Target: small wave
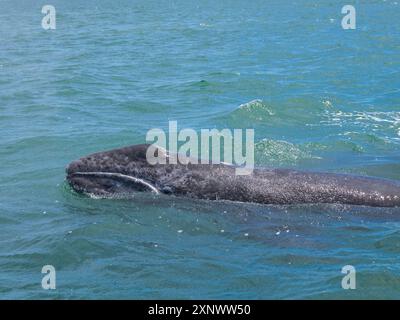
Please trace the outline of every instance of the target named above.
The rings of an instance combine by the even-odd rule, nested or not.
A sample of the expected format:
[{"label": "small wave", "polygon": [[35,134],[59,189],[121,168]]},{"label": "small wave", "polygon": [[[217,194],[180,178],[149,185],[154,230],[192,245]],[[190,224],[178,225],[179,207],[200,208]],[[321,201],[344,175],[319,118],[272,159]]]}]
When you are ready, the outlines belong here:
[{"label": "small wave", "polygon": [[361,145],[351,141],[343,140],[336,140],[328,143],[313,142],[307,143],[305,145],[305,149],[310,151],[327,152],[344,152],[348,151],[361,154],[365,152],[364,148]]},{"label": "small wave", "polygon": [[202,27],[211,27],[214,25],[207,23],[200,23],[199,26]]},{"label": "small wave", "polygon": [[217,115],[216,120],[223,122],[225,126],[238,128],[243,127],[253,127],[259,125],[264,125],[273,126],[273,124],[280,121],[279,117],[276,110],[262,100],[260,99],[255,99],[248,102],[239,105],[232,110],[230,105],[227,110],[224,110]]},{"label": "small wave", "polygon": [[274,116],[275,114],[271,108],[260,99],[256,99],[240,105],[239,106],[234,112],[235,113],[236,112],[242,114],[247,114],[248,116],[252,116],[259,119],[259,120],[263,120],[266,116]]},{"label": "small wave", "polygon": [[400,237],[400,231],[396,231],[392,232],[391,230],[391,232],[385,235],[385,236],[378,240],[374,242],[374,245],[376,249],[381,250],[388,252],[395,253],[400,253],[400,241],[399,243]]},{"label": "small wave", "polygon": [[255,144],[255,156],[258,162],[262,164],[277,164],[275,163],[284,164],[295,164],[301,160],[317,159],[321,159],[307,151],[298,146],[286,141],[277,140],[263,139]]},{"label": "small wave", "polygon": [[342,126],[344,127],[349,126],[353,127],[355,124],[359,128],[370,131],[377,132],[383,132],[394,131],[395,135],[400,135],[400,112],[363,112],[359,111],[351,112],[346,112],[338,110],[333,111],[327,110],[322,116],[323,118],[320,123],[327,126]]},{"label": "small wave", "polygon": [[381,150],[390,150],[393,148],[393,144],[398,144],[400,140],[400,112],[393,111],[389,112],[369,111],[365,112],[361,111],[348,112],[339,110],[327,110],[321,115],[321,119],[319,125],[325,127],[338,127],[340,131],[336,134],[341,138],[348,142],[355,143],[360,147],[361,151],[366,150],[376,150],[377,147]]}]

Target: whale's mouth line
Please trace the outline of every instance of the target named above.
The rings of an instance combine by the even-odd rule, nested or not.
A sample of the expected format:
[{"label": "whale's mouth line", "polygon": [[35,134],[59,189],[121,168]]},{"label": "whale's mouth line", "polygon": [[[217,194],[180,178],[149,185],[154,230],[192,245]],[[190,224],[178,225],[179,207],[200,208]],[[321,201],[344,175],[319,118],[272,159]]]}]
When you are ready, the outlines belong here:
[{"label": "whale's mouth line", "polygon": [[115,178],[121,180],[139,185],[143,187],[149,191],[159,194],[159,190],[154,186],[148,182],[142,179],[138,178],[132,176],[119,173],[111,172],[73,172],[68,175],[72,177],[76,176],[80,177],[89,176],[104,178]]}]

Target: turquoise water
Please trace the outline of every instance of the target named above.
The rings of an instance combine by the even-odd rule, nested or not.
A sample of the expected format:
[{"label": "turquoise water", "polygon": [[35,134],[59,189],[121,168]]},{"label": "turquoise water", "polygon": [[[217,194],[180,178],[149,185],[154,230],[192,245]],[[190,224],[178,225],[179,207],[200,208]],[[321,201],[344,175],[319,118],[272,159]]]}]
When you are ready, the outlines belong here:
[{"label": "turquoise water", "polygon": [[[71,161],[89,153],[144,142],[146,132],[153,127],[168,128],[168,120],[177,120],[180,128],[255,128],[256,162],[261,165],[361,174],[400,180],[400,5],[395,1],[351,1],[357,11],[357,30],[341,29],[341,5],[336,1],[146,1],[52,1],[57,11],[57,30],[41,29],[42,2],[0,1],[0,299],[64,298],[69,299],[120,298],[228,298],[241,299],[400,298],[400,210],[332,205],[275,206],[188,200],[142,194],[132,200],[98,200],[77,196],[65,183],[65,166]],[[57,272],[57,290],[41,289],[42,265],[53,264]],[[343,290],[341,268],[349,264],[356,268],[357,290]]]}]

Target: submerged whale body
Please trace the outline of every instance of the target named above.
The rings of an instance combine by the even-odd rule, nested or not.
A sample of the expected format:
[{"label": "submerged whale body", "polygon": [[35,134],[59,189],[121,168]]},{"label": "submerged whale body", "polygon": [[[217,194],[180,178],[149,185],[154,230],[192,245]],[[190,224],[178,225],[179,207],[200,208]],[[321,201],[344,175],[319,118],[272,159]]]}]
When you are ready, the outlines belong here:
[{"label": "submerged whale body", "polygon": [[[301,171],[285,169],[275,169],[257,168],[249,175],[235,175],[235,166],[224,164],[168,164],[150,164],[145,157],[150,144],[141,144],[92,154],[70,163],[66,170],[68,183],[77,192],[100,197],[123,197],[139,191],[168,194],[193,198],[213,200],[226,200],[267,204],[335,203],[384,207],[391,207],[400,206],[400,183],[396,181],[360,176],[329,173],[322,173]],[[160,157],[168,158],[169,153],[161,148],[157,148],[156,153]]]}]

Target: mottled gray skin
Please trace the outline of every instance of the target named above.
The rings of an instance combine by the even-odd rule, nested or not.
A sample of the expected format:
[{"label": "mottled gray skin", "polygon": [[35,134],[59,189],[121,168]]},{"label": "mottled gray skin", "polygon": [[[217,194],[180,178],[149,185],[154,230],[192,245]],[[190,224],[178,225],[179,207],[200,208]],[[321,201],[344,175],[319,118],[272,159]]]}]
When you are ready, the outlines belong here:
[{"label": "mottled gray skin", "polygon": [[[103,197],[111,197],[128,195],[138,191],[149,191],[201,199],[216,200],[227,200],[268,204],[336,203],[384,207],[400,206],[400,183],[396,181],[358,176],[328,173],[305,172],[285,169],[268,169],[256,168],[251,175],[243,176],[235,175],[235,167],[223,164],[216,165],[200,164],[162,164],[150,165],[146,159],[146,152],[149,145],[143,144],[93,154],[73,162],[67,167],[67,180],[74,190],[78,192]],[[163,149],[158,149],[161,155],[168,156]],[[100,173],[112,173],[109,177]]]}]

